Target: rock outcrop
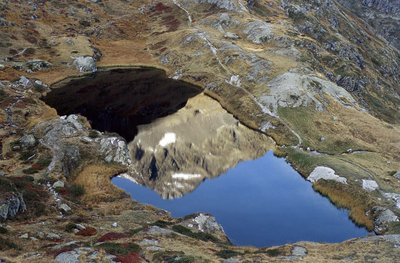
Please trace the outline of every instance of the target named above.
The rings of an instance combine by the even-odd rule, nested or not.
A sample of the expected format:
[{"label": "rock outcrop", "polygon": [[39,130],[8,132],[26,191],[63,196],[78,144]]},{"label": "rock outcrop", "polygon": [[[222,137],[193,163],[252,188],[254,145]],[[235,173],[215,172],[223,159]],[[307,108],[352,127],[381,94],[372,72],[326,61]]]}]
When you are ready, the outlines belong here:
[{"label": "rock outcrop", "polygon": [[19,213],[26,211],[26,205],[24,200],[22,194],[18,193],[14,193],[9,197],[4,200],[0,201],[0,220],[6,220],[14,217]]}]

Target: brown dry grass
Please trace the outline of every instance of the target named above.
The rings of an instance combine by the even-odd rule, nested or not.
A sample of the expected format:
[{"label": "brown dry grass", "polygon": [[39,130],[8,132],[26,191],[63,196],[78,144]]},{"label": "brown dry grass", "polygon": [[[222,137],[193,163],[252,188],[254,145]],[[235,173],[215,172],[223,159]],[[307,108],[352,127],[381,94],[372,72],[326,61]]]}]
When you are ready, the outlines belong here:
[{"label": "brown dry grass", "polygon": [[53,108],[50,107],[46,105],[42,105],[44,106],[39,109],[38,110],[38,114],[33,115],[28,119],[27,123],[27,127],[31,128],[38,124],[52,119],[57,117],[57,111]]},{"label": "brown dry grass", "polygon": [[74,184],[82,185],[85,189],[85,193],[82,199],[87,202],[103,200],[106,200],[113,197],[114,198],[124,191],[120,190],[111,183],[111,178],[116,175],[125,171],[125,168],[118,165],[92,164],[83,167],[81,171],[78,173],[74,179]]},{"label": "brown dry grass", "polygon": [[350,210],[350,216],[352,220],[359,225],[367,227],[368,231],[373,229],[373,220],[366,215],[366,213],[373,205],[373,199],[364,192],[360,189],[349,185],[344,185],[336,182],[320,180],[313,185],[314,189],[323,195],[328,197],[336,206],[346,208]]}]

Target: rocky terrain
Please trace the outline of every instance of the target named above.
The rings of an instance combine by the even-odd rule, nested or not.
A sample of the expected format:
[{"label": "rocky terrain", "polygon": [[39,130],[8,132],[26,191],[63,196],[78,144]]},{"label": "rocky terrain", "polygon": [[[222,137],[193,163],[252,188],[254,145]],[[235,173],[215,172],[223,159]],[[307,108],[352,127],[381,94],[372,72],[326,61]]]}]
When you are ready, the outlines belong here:
[{"label": "rocky terrain", "polygon": [[[0,249],[0,262],[280,262],[284,260],[308,262],[350,261],[361,262],[396,262],[400,255],[400,124],[400,70],[398,1],[268,0],[245,1],[239,0],[143,0],[137,1],[109,0],[38,1],[1,1],[0,6]],[[136,175],[135,180],[149,185],[170,198],[183,193],[167,186],[183,176],[201,174],[201,178],[215,176],[241,160],[259,156],[268,149],[273,149],[276,155],[283,156],[306,178],[313,183],[314,189],[329,198],[337,206],[349,209],[351,219],[379,235],[332,244],[304,242],[269,248],[237,247],[232,245],[211,215],[197,214],[178,219],[171,218],[167,212],[135,202],[111,184],[111,177],[123,174]],[[192,145],[199,156],[214,151],[216,158],[202,158],[203,165],[192,165],[200,159],[194,154],[187,161],[177,153],[186,152],[194,138],[187,136],[183,142],[175,140],[181,127],[188,128],[182,120],[207,126],[202,137]],[[101,111],[107,112],[107,107],[118,109],[116,117],[146,125],[126,134],[102,132],[101,120],[113,120],[116,116],[95,114]],[[110,78],[113,89],[101,86],[111,70],[139,69],[156,68],[158,73],[150,77]],[[153,182],[147,167],[152,159],[157,161],[156,170],[164,180]],[[114,91],[126,81],[134,83],[134,93]],[[138,112],[149,113],[153,117],[165,117],[154,123],[140,119]],[[153,125],[177,130],[168,134],[151,133]],[[166,160],[185,165],[169,174],[171,167],[159,165]],[[149,94],[165,97],[165,102],[153,103]],[[166,92],[164,88],[186,87],[181,93]],[[126,132],[127,125],[113,124],[112,128]],[[90,114],[76,115],[74,111],[85,107]],[[152,147],[160,147],[160,155],[146,151]],[[139,104],[127,109],[128,100],[137,100]],[[191,192],[200,177],[184,189]],[[162,113],[154,111],[154,106],[163,109]],[[221,142],[230,147],[218,149]],[[96,82],[95,72],[99,72],[100,81]],[[171,153],[161,154],[166,147]],[[82,87],[77,80],[84,80]]]}]

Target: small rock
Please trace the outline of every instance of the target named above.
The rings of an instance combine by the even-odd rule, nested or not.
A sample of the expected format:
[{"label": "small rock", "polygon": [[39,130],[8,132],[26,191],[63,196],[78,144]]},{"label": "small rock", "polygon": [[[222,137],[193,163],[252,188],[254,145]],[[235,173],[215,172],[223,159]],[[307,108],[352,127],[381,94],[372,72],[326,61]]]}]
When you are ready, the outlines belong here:
[{"label": "small rock", "polygon": [[157,226],[151,226],[148,231],[149,234],[152,235],[169,235],[173,233],[173,231],[168,229],[161,228]]},{"label": "small rock", "polygon": [[322,136],[320,139],[321,143],[322,142],[326,140],[326,138]]},{"label": "small rock", "polygon": [[93,139],[89,138],[91,137],[83,136],[85,137],[81,137],[80,140],[85,143],[89,143],[93,142]]},{"label": "small rock", "polygon": [[118,228],[118,223],[117,222],[113,222],[112,225],[112,227],[116,228],[117,226]]},{"label": "small rock", "polygon": [[45,237],[45,233],[40,231],[41,232],[37,232],[37,234],[36,234],[39,239],[44,239]]},{"label": "small rock", "polygon": [[375,191],[375,190],[379,188],[379,187],[376,181],[372,180],[362,180],[362,185],[363,189],[369,192]]},{"label": "small rock", "polygon": [[53,233],[48,233],[46,236],[47,239],[52,240],[57,240],[61,239],[61,236],[57,234]]},{"label": "small rock", "polygon": [[5,67],[5,65],[1,64],[0,65],[0,70],[3,70]]},{"label": "small rock", "polygon": [[400,170],[396,172],[393,176],[398,179],[400,180]]},{"label": "small rock", "polygon": [[160,247],[156,246],[150,246],[146,247],[146,250],[151,251],[159,251],[162,249]]},{"label": "small rock", "polygon": [[41,81],[39,80],[35,80],[33,84],[34,88],[35,88],[40,91],[45,90],[48,86]]},{"label": "small rock", "polygon": [[67,213],[71,211],[71,208],[66,204],[61,204],[59,207],[59,208],[62,212]]},{"label": "small rock", "polygon": [[142,240],[139,244],[142,246],[158,246],[159,242],[157,240],[153,240],[146,239]]},{"label": "small rock", "polygon": [[314,183],[321,179],[328,180],[332,180],[340,183],[347,184],[347,179],[343,177],[336,175],[334,170],[328,167],[318,166],[313,171],[308,177],[307,180],[313,183]]},{"label": "small rock", "polygon": [[32,147],[36,145],[36,140],[34,136],[30,134],[26,135],[23,135],[25,136],[21,137],[20,141],[22,148],[28,148]]},{"label": "small rock", "polygon": [[56,181],[53,185],[53,188],[63,188],[64,186],[64,182],[59,180],[60,181]]},{"label": "small rock", "polygon": [[307,249],[303,247],[297,246],[295,246],[293,247],[291,252],[293,256],[302,257],[303,257],[307,255]]},{"label": "small rock", "polygon": [[6,173],[5,172],[0,170],[0,177],[2,177],[6,175]]},{"label": "small rock", "polygon": [[347,153],[352,153],[353,152],[353,148],[352,150],[351,148],[347,150]]},{"label": "small rock", "polygon": [[226,32],[224,35],[224,38],[235,40],[239,39],[240,37],[235,33],[230,32]]},{"label": "small rock", "polygon": [[76,58],[75,59],[73,63],[80,72],[96,72],[97,70],[96,64],[94,59],[91,57],[87,56],[85,57],[81,56]]},{"label": "small rock", "polygon": [[24,234],[20,236],[19,237],[19,238],[24,239],[28,239],[29,238],[29,234],[27,233]]},{"label": "small rock", "polygon": [[75,224],[76,229],[81,230],[86,229],[86,227],[84,225],[80,224]]},{"label": "small rock", "polygon": [[27,78],[25,76],[21,76],[19,80],[17,81],[17,85],[20,86],[21,86],[25,89],[29,87],[31,83],[31,81]]}]

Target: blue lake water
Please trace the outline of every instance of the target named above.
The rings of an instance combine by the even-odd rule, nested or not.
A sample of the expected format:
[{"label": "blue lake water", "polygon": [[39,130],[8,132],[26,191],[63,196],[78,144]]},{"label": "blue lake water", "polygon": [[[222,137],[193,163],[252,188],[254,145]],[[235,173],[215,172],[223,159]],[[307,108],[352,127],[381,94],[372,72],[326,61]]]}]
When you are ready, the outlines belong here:
[{"label": "blue lake water", "polygon": [[282,158],[275,157],[270,151],[262,157],[255,160],[244,161],[217,178],[206,180],[198,188],[179,199],[169,200],[164,200],[154,191],[125,179],[116,177],[112,180],[114,184],[128,193],[136,200],[142,203],[150,204],[168,211],[175,217],[179,217],[198,212],[204,212],[212,214],[223,227],[231,241],[237,245],[251,245],[260,247],[285,244],[300,241],[337,242],[356,237],[367,236],[367,229],[356,226],[348,217],[348,211],[335,207],[328,199],[313,191],[311,183],[305,180]]}]

